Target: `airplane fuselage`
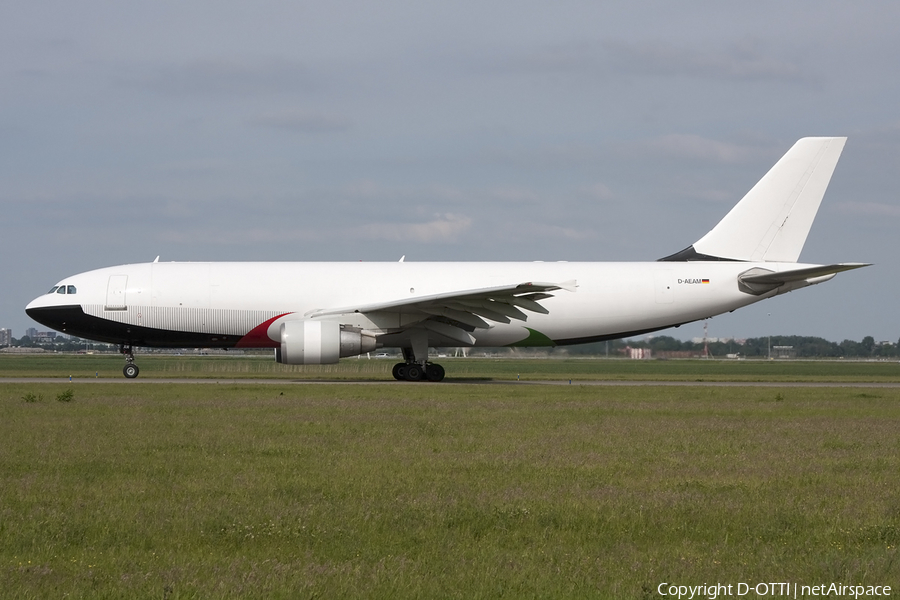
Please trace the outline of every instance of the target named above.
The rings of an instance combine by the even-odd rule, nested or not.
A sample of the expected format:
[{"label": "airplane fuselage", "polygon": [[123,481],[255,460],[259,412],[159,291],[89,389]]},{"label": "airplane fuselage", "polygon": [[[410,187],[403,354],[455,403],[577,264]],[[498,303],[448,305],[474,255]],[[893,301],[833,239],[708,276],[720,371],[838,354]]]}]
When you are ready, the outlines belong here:
[{"label": "airplane fuselage", "polygon": [[[737,276],[756,267],[777,272],[778,263],[716,262],[636,262],[602,263],[572,262],[392,263],[186,262],[132,264],[95,270],[66,278],[57,285],[75,293],[48,293],[34,300],[25,310],[38,322],[68,334],[107,342],[152,347],[277,347],[280,342],[279,326],[286,321],[303,319],[324,308],[423,297],[466,288],[488,288],[520,281],[576,281],[575,291],[559,291],[541,302],[550,314],[529,313],[526,321],[498,322],[472,332],[476,346],[561,345],[613,339],[674,326],[731,311],[787,290],[779,289],[755,296],[740,289]],[[379,345],[392,346],[390,334],[409,326],[418,316],[392,311],[360,313],[352,312],[320,318],[370,331],[379,336]],[[790,263],[791,270],[806,266]]]}]

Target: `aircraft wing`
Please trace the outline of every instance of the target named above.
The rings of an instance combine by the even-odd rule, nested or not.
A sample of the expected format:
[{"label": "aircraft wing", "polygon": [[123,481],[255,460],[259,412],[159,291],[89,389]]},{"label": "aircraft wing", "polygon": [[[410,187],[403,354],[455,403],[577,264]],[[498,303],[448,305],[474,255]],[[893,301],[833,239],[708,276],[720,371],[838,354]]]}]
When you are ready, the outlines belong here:
[{"label": "aircraft wing", "polygon": [[508,324],[513,320],[525,321],[527,317],[526,311],[548,314],[550,312],[538,302],[553,296],[552,292],[561,290],[574,291],[577,286],[574,280],[560,283],[528,282],[503,286],[456,291],[392,301],[332,309],[323,309],[310,312],[304,315],[311,318],[352,313],[391,312],[419,316],[424,327],[446,337],[467,345],[474,344],[474,339],[469,332],[478,329],[486,329],[492,326],[484,319]]}]

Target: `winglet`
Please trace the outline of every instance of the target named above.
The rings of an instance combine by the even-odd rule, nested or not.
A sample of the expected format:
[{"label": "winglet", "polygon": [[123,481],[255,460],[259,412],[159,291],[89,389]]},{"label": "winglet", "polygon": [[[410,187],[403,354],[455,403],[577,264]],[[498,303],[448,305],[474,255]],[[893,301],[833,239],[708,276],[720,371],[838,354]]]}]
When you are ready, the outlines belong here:
[{"label": "winglet", "polygon": [[577,280],[569,280],[559,283],[558,285],[560,289],[571,292],[576,292],[577,286]]}]

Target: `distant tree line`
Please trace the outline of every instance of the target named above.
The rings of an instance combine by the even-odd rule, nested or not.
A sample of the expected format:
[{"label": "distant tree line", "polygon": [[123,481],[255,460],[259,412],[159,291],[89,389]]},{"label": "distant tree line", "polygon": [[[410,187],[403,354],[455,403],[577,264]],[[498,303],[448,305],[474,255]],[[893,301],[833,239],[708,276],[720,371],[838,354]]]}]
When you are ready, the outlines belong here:
[{"label": "distant tree line", "polygon": [[[862,341],[846,340],[838,343],[814,336],[788,336],[774,335],[770,337],[749,338],[740,343],[736,341],[711,341],[707,344],[709,354],[714,357],[721,357],[738,354],[743,357],[764,357],[777,355],[775,347],[790,347],[789,355],[799,358],[837,358],[842,357],[865,358],[887,358],[900,357],[900,340],[896,343],[879,343],[871,336],[864,337]],[[608,342],[610,356],[623,352],[626,347],[637,348],[650,348],[654,355],[676,352],[689,352],[696,355],[702,354],[704,346],[703,342],[684,341],[668,336],[658,336],[645,340],[618,340]],[[606,354],[606,342],[567,347],[570,354],[601,355]]]},{"label": "distant tree line", "polygon": [[21,338],[12,338],[12,346],[31,348],[42,348],[49,351],[66,352],[76,352],[81,350],[102,351],[111,351],[116,349],[115,345],[108,344],[100,342],[96,342],[75,337],[61,336],[57,336],[53,342],[37,341],[26,335]]},{"label": "distant tree line", "polygon": [[[864,337],[861,341],[847,340],[837,343],[820,337],[806,336],[773,336],[769,337],[751,338],[741,341],[709,341],[708,346],[709,355],[713,357],[723,357],[730,355],[752,358],[762,358],[779,355],[773,348],[780,347],[790,347],[790,356],[800,358],[900,358],[900,340],[896,343],[878,342],[871,336]],[[650,348],[653,356],[663,356],[673,353],[701,355],[704,347],[703,342],[684,341],[668,336],[657,336],[644,340],[619,340],[553,348],[515,349],[510,352],[523,355],[549,351],[553,354],[618,357],[624,355],[628,348]],[[18,339],[12,338],[12,346],[42,348],[49,351],[66,352],[89,351],[115,351],[117,346],[73,337],[58,336],[54,342],[36,342],[26,335]]]}]

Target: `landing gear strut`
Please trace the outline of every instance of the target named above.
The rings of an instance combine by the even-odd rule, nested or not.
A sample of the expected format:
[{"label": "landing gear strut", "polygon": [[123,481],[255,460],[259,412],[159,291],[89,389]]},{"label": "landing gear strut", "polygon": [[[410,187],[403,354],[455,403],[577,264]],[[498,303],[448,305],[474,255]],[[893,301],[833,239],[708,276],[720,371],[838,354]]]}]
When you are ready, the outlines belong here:
[{"label": "landing gear strut", "polygon": [[126,378],[133,379],[137,377],[139,373],[139,368],[134,362],[134,356],[132,346],[122,344],[119,348],[120,353],[125,356],[126,364],[123,368],[123,373]]}]

